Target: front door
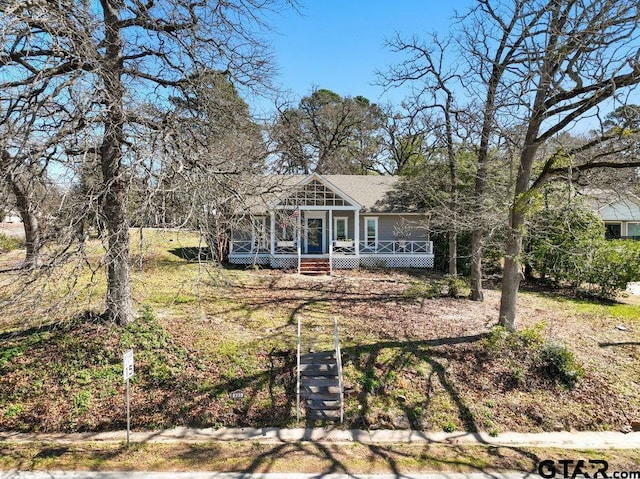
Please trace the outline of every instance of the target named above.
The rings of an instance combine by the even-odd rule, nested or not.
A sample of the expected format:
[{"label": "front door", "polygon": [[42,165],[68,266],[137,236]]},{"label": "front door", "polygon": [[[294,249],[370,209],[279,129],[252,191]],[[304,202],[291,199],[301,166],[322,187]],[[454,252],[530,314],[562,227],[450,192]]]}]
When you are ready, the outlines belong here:
[{"label": "front door", "polygon": [[307,218],[307,254],[323,254],[323,218]]}]

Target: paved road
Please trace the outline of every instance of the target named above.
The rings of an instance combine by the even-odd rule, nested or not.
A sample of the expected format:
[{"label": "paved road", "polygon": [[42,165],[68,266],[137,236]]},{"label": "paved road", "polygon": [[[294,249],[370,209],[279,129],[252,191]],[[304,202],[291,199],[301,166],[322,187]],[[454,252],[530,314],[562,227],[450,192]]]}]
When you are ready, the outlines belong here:
[{"label": "paved road", "polygon": [[346,474],[340,473],[318,474],[283,473],[231,473],[201,472],[197,473],[179,472],[71,472],[40,471],[42,472],[0,472],[0,479],[505,479],[540,478],[536,475],[515,472],[511,473],[497,473],[493,474],[485,473],[462,474],[458,473],[392,474]]}]

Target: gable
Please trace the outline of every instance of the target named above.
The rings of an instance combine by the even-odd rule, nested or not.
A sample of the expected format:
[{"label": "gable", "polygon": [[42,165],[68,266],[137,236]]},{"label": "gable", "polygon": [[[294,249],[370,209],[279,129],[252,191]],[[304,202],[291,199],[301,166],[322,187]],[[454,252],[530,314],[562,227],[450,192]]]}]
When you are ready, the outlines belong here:
[{"label": "gable", "polygon": [[335,186],[331,184],[318,175],[312,175],[301,182],[277,201],[274,206],[287,209],[293,209],[299,207],[344,207],[360,209],[361,205]]},{"label": "gable", "polygon": [[637,203],[629,199],[622,199],[605,205],[599,208],[598,212],[603,221],[640,221],[640,205]]},{"label": "gable", "polygon": [[249,209],[255,214],[264,214],[270,209],[290,209],[304,208],[319,209],[332,207],[336,209],[352,209],[359,210],[363,213],[401,213],[418,212],[405,206],[398,192],[400,177],[394,176],[364,175],[273,175],[265,176],[262,181],[266,193],[254,195]]}]

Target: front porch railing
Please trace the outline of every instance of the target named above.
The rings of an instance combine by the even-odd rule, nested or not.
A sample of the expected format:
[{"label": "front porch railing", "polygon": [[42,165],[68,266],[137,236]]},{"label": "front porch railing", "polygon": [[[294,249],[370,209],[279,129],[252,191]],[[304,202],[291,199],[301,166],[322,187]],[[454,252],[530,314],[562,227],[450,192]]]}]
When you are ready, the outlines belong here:
[{"label": "front porch railing", "polygon": [[359,249],[361,254],[433,254],[433,243],[430,241],[412,241],[394,240],[392,241],[378,241],[374,243],[365,241],[360,242]]},{"label": "front porch railing", "polygon": [[[359,241],[359,250],[360,254],[398,255],[425,254],[433,254],[433,243],[430,241],[410,241],[394,240],[392,241],[378,241],[374,243],[363,241]],[[263,247],[259,247],[255,242],[248,240],[235,240],[231,241],[230,255],[235,255],[263,253],[269,253],[269,250]],[[298,242],[290,241],[281,241],[276,243],[274,251],[278,255],[302,256],[301,246]],[[352,245],[348,245],[344,242],[331,242],[332,255],[355,255],[355,241]]]}]

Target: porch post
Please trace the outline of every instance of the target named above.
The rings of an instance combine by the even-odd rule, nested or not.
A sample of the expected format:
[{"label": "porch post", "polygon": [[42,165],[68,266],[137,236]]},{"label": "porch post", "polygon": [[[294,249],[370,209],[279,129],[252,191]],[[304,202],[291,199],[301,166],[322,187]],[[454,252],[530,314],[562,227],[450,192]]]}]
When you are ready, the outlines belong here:
[{"label": "porch post", "polygon": [[270,215],[271,222],[270,235],[270,254],[273,256],[275,253],[275,212],[271,210]]},{"label": "porch post", "polygon": [[302,213],[299,207],[298,206],[297,222],[297,226],[298,246],[298,251],[301,251],[303,246],[302,223]]},{"label": "porch post", "polygon": [[359,209],[354,211],[355,214],[354,227],[355,255],[358,256],[359,254],[360,232],[360,213]]},{"label": "porch post", "polygon": [[328,246],[327,251],[330,251],[330,246],[332,243],[333,239],[333,210],[329,208],[329,217],[328,222],[329,220],[328,231],[328,237],[327,244]]}]

